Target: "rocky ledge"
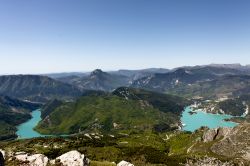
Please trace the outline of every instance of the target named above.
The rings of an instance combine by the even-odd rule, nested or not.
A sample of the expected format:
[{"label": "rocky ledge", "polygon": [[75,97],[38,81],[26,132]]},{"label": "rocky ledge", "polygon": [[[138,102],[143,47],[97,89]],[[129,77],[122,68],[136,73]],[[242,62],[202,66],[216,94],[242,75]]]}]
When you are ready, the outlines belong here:
[{"label": "rocky ledge", "polygon": [[235,165],[231,162],[223,162],[215,158],[211,157],[206,157],[204,158],[196,159],[192,159],[188,160],[186,164],[184,165],[187,166],[233,166]]},{"label": "rocky ledge", "polygon": [[[88,166],[90,165],[90,161],[85,155],[80,153],[80,152],[74,150],[66,153],[52,160],[49,160],[48,157],[42,154],[31,154],[24,152],[15,152],[17,153],[10,152],[6,152],[0,149],[0,166],[4,166],[5,161],[5,157],[11,165],[30,166],[59,166],[57,165],[64,166]],[[125,161],[121,161],[117,166],[134,166],[134,165],[130,163]]]},{"label": "rocky ledge", "polygon": [[222,138],[227,136],[231,132],[232,128],[229,128],[225,127],[223,128],[217,128],[208,130],[204,132],[203,137],[203,142],[208,142],[221,139]]},{"label": "rocky ledge", "polygon": [[230,158],[234,158],[243,159],[246,161],[250,162],[250,124],[248,123],[244,123],[232,128],[220,128],[208,130],[204,132],[203,137],[203,141],[207,143],[208,142],[214,141],[214,142],[210,149],[213,153]]},{"label": "rocky ledge", "polygon": [[82,154],[77,151],[71,151],[69,152],[64,154],[59,157],[58,156],[55,160],[51,160],[50,163],[52,165],[56,165],[54,164],[59,163],[66,166],[88,166],[90,162],[89,159],[86,158],[85,155]]}]

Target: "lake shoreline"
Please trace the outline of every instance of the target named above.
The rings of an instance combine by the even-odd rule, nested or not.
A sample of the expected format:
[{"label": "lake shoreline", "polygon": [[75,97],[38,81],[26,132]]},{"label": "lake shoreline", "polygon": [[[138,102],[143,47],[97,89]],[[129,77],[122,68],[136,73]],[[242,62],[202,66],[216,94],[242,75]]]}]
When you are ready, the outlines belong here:
[{"label": "lake shoreline", "polygon": [[38,109],[31,112],[31,119],[17,126],[16,125],[17,130],[16,133],[17,137],[12,139],[16,139],[18,140],[23,139],[29,139],[43,137],[67,137],[72,135],[48,135],[40,133],[36,130],[35,129],[35,128],[42,119],[41,116],[41,111],[42,110]]},{"label": "lake shoreline", "polygon": [[16,138],[19,139],[25,139],[37,137],[43,137],[45,136],[41,134],[34,130],[34,128],[39,122],[39,121],[43,120],[41,118],[41,113],[40,109],[38,109],[31,112],[31,114],[32,118],[25,122],[17,126],[17,130],[16,133],[18,137]]},{"label": "lake shoreline", "polygon": [[[227,127],[234,127],[238,125],[239,124],[231,121],[226,121],[226,119],[230,119],[230,118],[234,117],[234,116],[223,114],[214,114],[205,112],[202,110],[198,109],[194,109],[190,106],[187,106],[182,113],[181,119],[182,129],[182,130],[186,131],[190,131],[192,132],[199,128],[203,126],[206,126],[210,128]],[[190,112],[195,112],[194,114],[190,114]]]}]

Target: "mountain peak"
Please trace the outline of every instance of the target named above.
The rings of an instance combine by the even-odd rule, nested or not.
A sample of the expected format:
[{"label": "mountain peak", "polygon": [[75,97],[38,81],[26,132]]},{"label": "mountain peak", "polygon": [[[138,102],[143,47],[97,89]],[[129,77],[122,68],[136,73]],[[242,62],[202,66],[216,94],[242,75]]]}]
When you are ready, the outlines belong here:
[{"label": "mountain peak", "polygon": [[237,68],[244,67],[239,63],[234,63],[230,64],[211,64],[207,66],[218,67],[231,68]]},{"label": "mountain peak", "polygon": [[96,69],[90,73],[92,74],[90,75],[96,75],[104,73],[101,69]]}]

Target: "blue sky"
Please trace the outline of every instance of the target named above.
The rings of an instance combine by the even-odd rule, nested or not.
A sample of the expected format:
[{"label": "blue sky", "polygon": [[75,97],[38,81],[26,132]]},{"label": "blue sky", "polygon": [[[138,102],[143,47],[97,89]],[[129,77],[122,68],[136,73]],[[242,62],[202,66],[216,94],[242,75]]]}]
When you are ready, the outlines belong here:
[{"label": "blue sky", "polygon": [[136,69],[154,67],[172,68],[177,66],[203,64],[216,63],[235,63],[250,64],[250,0],[0,0],[0,73],[42,73],[72,71],[88,71],[97,68],[102,68],[103,70],[128,69]]}]

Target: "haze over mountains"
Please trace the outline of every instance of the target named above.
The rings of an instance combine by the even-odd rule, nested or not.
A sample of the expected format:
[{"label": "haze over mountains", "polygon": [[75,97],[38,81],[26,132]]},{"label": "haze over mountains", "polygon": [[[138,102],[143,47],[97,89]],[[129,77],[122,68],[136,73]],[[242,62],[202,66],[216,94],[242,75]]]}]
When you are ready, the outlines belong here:
[{"label": "haze over mountains", "polygon": [[[58,97],[70,100],[82,95],[85,91],[92,90],[98,90],[111,92],[117,88],[124,86],[129,87],[140,88],[163,93],[170,93],[180,95],[188,96],[188,94],[192,93],[202,97],[210,97],[227,95],[232,96],[240,95],[249,89],[249,84],[250,66],[243,66],[239,64],[213,64],[209,65],[188,67],[182,67],[170,70],[159,68],[155,68],[140,70],[122,70],[107,72],[97,69],[91,72],[85,73],[65,73],[41,75],[12,75],[0,76],[0,94],[16,98],[37,102],[44,102]],[[222,86],[230,86],[224,92]],[[210,93],[201,93],[206,91]]]}]

